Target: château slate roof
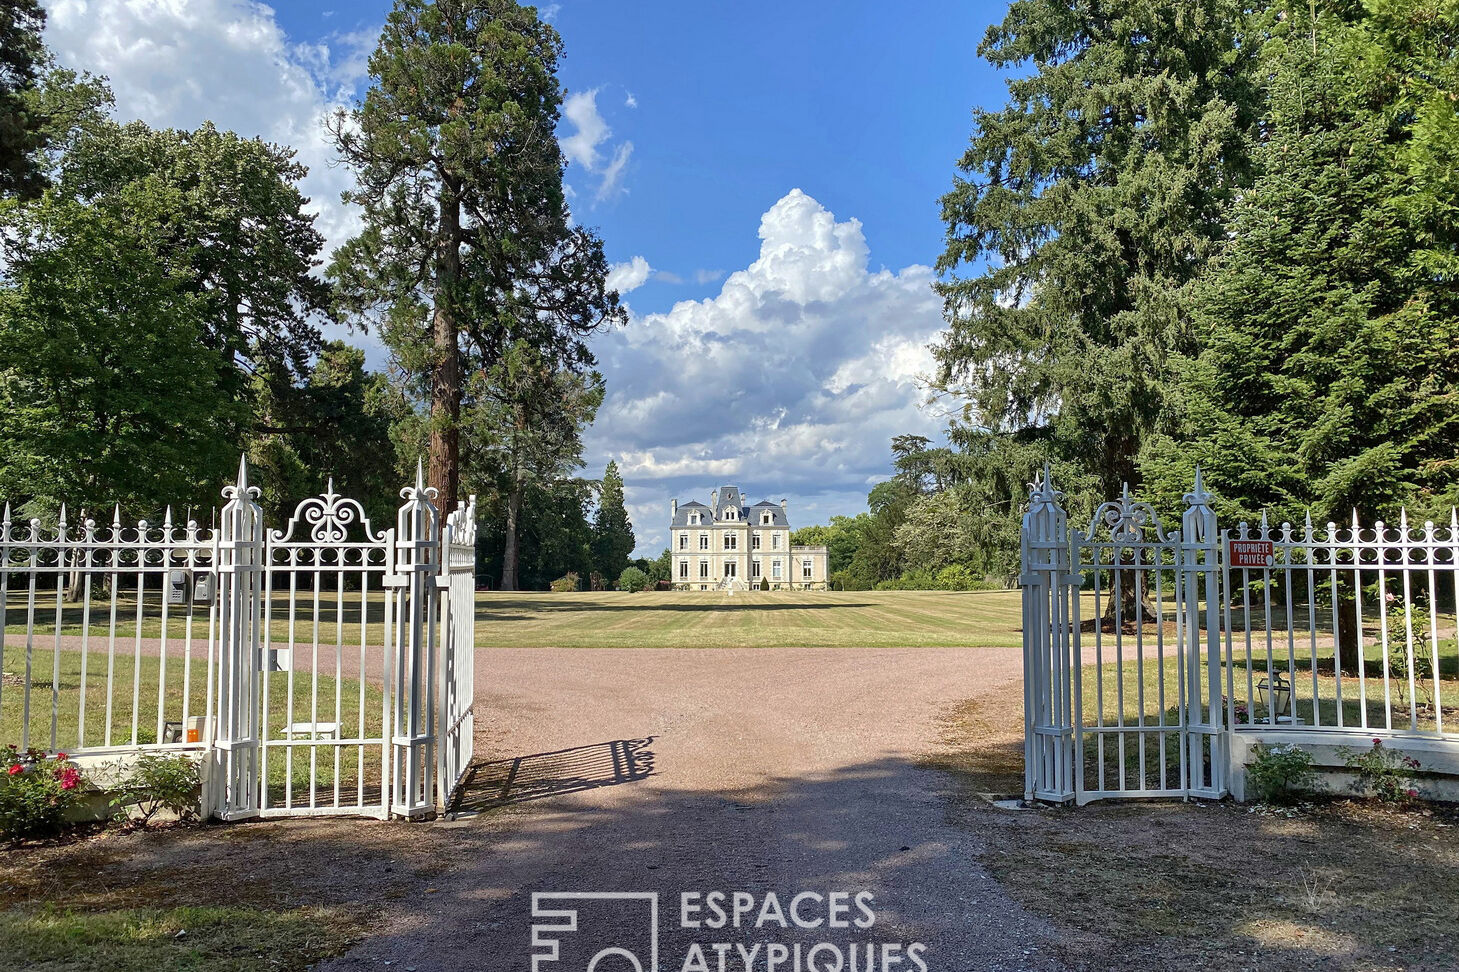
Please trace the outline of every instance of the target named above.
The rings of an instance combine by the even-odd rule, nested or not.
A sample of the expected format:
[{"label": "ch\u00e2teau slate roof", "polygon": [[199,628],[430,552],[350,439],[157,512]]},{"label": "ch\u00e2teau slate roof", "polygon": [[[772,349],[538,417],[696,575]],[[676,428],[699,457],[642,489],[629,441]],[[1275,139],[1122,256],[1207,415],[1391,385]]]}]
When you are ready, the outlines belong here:
[{"label": "ch\u00e2teau slate roof", "polygon": [[773,518],[772,525],[776,527],[788,527],[788,520],[785,510],[778,504],[767,500],[759,503],[745,512],[743,516],[754,525],[760,525],[761,513],[767,511],[772,512]]},{"label": "ch\u00e2teau slate roof", "polygon": [[723,510],[732,508],[739,509],[739,522],[759,527],[762,513],[771,512],[772,520],[770,526],[784,528],[789,526],[785,510],[778,504],[768,500],[759,502],[752,507],[745,507],[742,495],[737,486],[725,486],[720,489],[717,499],[718,508],[714,509],[695,500],[678,505],[672,520],[671,529],[690,526],[688,516],[691,511],[697,510],[708,515],[700,525],[707,526],[722,519]]},{"label": "ch\u00e2teau slate roof", "polygon": [[673,516],[672,527],[683,527],[689,525],[688,516],[690,511],[697,509],[706,513],[711,513],[710,508],[701,503],[695,501],[691,501],[687,503],[679,505]]}]

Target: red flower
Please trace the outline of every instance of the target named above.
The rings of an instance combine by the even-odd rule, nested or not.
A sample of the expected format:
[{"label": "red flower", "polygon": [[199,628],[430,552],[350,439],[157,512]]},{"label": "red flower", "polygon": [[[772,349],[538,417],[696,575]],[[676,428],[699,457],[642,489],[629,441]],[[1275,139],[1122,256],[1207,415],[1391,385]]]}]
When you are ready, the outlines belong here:
[{"label": "red flower", "polygon": [[73,767],[67,767],[59,776],[61,789],[66,790],[74,789],[78,786],[80,779],[80,772]]},{"label": "red flower", "polygon": [[16,775],[23,772],[23,767],[20,763],[10,765],[8,772],[9,775]]},{"label": "red flower", "polygon": [[55,759],[60,761],[64,761],[68,759],[67,754],[63,752],[59,752],[55,754]]},{"label": "red flower", "polygon": [[1381,739],[1377,737],[1373,738],[1373,744],[1375,748],[1381,746]]},{"label": "red flower", "polygon": [[1406,791],[1408,797],[1413,798],[1417,798],[1418,794],[1417,790],[1411,788]]}]

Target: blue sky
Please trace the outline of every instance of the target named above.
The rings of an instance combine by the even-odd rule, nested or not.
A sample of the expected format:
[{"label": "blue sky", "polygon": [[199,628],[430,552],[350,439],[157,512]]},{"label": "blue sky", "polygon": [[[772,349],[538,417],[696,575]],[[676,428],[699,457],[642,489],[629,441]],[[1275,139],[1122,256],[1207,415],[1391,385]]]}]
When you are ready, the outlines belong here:
[{"label": "blue sky", "polygon": [[[941,324],[928,269],[942,249],[938,202],[970,133],[970,108],[1002,103],[1004,84],[973,52],[989,23],[1002,16],[1002,5],[849,3],[711,4],[571,1],[544,7],[565,39],[561,77],[569,95],[560,132],[577,219],[598,228],[634,319],[624,331],[595,338],[610,394],[588,441],[590,475],[612,457],[623,467],[641,551],[653,554],[663,543],[669,498],[694,498],[725,482],[738,482],[752,499],[789,497],[796,526],[862,510],[869,486],[889,473],[887,441],[902,430],[935,434],[942,424],[916,380],[931,365],[924,349]],[[336,166],[319,124],[325,112],[363,90],[366,58],[389,5],[298,2],[52,0],[49,40],[63,64],[111,77],[120,114],[158,125],[194,126],[205,120],[296,146],[312,173],[306,182],[332,244],[348,237],[354,216],[335,201],[349,174]],[[385,354],[369,335],[354,335],[381,362]]]}]

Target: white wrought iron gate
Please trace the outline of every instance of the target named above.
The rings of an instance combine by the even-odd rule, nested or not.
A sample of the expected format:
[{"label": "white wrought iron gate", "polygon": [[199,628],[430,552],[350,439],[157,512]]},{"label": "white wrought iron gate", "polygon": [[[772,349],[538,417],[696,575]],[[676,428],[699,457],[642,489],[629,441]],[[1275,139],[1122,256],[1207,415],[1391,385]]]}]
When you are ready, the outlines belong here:
[{"label": "white wrought iron gate", "polygon": [[109,531],[86,518],[73,530],[63,509],[55,530],[13,522],[9,506],[0,517],[0,632],[23,619],[23,635],[0,635],[0,727],[15,731],[20,745],[81,756],[156,750],[200,753],[205,763],[205,810],[223,819],[310,814],[418,817],[446,808],[472,757],[475,500],[460,504],[442,521],[419,467],[392,527],[376,529],[359,503],[328,489],[300,503],[282,529],[267,529],[244,461],[213,530],[174,526],[170,509],[161,526],[124,527],[116,515]]},{"label": "white wrought iron gate", "polygon": [[1032,490],[1022,532],[1025,671],[1025,798],[1084,803],[1113,796],[1221,796],[1225,791],[1219,609],[1220,557],[1214,517],[1198,476],[1179,529],[1164,530],[1155,510],[1125,494],[1098,507],[1087,530],[1072,530],[1047,470]]},{"label": "white wrought iron gate", "polygon": [[[1107,797],[1220,797],[1229,790],[1255,747],[1279,743],[1344,749],[1417,742],[1426,760],[1440,753],[1459,755],[1452,700],[1459,695],[1459,510],[1450,509],[1447,528],[1429,520],[1415,525],[1402,510],[1396,526],[1379,521],[1365,528],[1355,514],[1349,527],[1260,523],[1220,532],[1198,469],[1178,529],[1164,530],[1154,509],[1128,496],[1099,506],[1087,530],[1073,530],[1046,470],[1033,487],[1022,531],[1027,799],[1086,802]],[[1426,764],[1408,753],[1413,768]]]}]

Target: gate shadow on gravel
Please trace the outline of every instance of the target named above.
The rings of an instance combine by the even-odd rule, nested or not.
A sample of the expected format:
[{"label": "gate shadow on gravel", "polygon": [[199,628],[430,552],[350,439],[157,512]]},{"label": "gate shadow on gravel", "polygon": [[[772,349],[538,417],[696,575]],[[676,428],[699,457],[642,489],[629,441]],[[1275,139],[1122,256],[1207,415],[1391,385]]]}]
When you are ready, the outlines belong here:
[{"label": "gate shadow on gravel", "polygon": [[639,739],[615,740],[549,752],[479,763],[472,766],[449,812],[459,816],[563,794],[641,781],[653,774],[655,756],[650,748],[655,736]]}]

